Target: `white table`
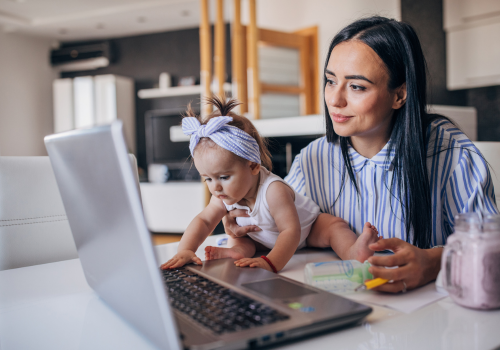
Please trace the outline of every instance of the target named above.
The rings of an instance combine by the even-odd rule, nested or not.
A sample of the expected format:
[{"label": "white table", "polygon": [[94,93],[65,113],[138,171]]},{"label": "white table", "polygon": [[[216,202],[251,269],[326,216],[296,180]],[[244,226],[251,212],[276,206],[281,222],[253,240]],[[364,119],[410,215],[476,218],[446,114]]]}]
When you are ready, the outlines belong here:
[{"label": "white table", "polygon": [[[86,283],[79,260],[77,259],[0,272],[0,350],[37,349],[93,349],[155,349],[152,344],[104,304]],[[452,350],[491,349],[500,346],[500,311],[476,311],[463,308],[455,304],[448,297],[410,314],[406,314],[383,307],[373,306],[373,311],[362,325],[323,335],[280,347],[284,349],[376,349],[448,349]],[[336,259],[335,253],[327,250],[303,251],[296,254],[282,272],[285,276],[302,281],[304,263]],[[177,242],[157,247],[158,260],[162,261],[176,253]],[[213,244],[216,237],[209,237],[208,243]]]}]

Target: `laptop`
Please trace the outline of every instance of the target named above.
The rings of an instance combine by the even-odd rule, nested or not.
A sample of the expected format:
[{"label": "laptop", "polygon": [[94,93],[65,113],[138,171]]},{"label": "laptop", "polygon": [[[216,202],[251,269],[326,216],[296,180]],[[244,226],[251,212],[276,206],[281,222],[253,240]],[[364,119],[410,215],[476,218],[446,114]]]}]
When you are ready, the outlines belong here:
[{"label": "laptop", "polygon": [[237,349],[267,346],[358,323],[371,312],[371,308],[259,268],[237,268],[231,259],[205,261],[202,266],[190,265],[175,270],[163,271],[159,269],[150,234],[146,226],[137,184],[128,155],[121,121],[93,128],[76,130],[47,136],[45,142],[87,282],[106,303],[160,349]]}]

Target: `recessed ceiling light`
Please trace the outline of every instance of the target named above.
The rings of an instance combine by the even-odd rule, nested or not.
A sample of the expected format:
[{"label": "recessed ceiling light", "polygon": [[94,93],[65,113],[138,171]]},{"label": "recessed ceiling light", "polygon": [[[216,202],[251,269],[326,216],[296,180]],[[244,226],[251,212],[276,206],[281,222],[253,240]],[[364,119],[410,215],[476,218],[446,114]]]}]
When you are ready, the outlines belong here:
[{"label": "recessed ceiling light", "polygon": [[137,18],[137,22],[140,23],[145,23],[146,21],[146,17],[142,16],[141,16]]}]

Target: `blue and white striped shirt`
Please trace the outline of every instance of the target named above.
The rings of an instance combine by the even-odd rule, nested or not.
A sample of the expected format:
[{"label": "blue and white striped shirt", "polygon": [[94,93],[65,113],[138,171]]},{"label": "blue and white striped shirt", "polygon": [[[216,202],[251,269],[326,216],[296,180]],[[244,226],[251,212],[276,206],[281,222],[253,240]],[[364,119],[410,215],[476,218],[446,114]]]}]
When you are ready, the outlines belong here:
[{"label": "blue and white striped shirt", "polygon": [[[297,192],[309,197],[320,206],[321,211],[340,217],[347,221],[354,232],[361,233],[364,223],[370,221],[384,238],[396,237],[406,241],[405,224],[401,214],[402,208],[397,196],[390,201],[390,191],[392,176],[392,162],[394,152],[387,161],[388,144],[376,155],[370,159],[364,157],[349,145],[349,154],[360,193],[359,197],[346,171],[345,186],[337,201],[342,182],[342,171],[344,163],[339,143],[331,144],[323,137],[312,142],[297,155],[290,171],[285,179]],[[437,119],[430,124],[427,132],[429,136],[427,165],[431,190],[432,212],[432,246],[446,244],[446,239],[453,231],[455,216],[459,213],[475,211],[478,205],[479,185],[483,190],[486,210],[491,213],[498,213],[491,176],[486,163],[473,143],[456,127],[445,119]]]}]

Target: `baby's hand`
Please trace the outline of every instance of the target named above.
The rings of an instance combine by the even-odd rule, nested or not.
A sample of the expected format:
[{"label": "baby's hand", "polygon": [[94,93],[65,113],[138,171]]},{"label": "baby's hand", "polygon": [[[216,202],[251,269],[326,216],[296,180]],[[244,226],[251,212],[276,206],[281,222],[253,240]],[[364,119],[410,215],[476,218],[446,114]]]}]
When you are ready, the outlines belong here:
[{"label": "baby's hand", "polygon": [[197,257],[193,251],[188,250],[184,250],[179,252],[172,258],[165,263],[160,266],[161,269],[169,269],[182,267],[185,264],[193,262],[198,265],[202,265],[201,259]]},{"label": "baby's hand", "polygon": [[273,272],[272,268],[269,265],[264,259],[260,258],[244,258],[238,260],[234,262],[237,267],[259,267],[267,270]]}]

